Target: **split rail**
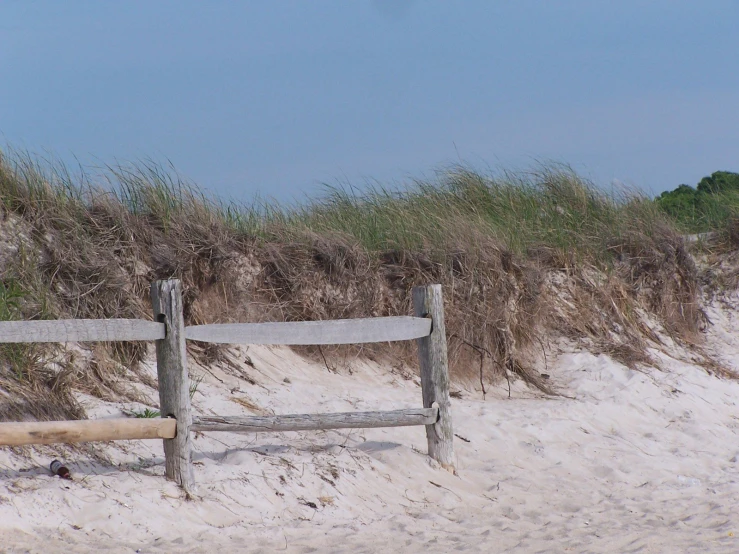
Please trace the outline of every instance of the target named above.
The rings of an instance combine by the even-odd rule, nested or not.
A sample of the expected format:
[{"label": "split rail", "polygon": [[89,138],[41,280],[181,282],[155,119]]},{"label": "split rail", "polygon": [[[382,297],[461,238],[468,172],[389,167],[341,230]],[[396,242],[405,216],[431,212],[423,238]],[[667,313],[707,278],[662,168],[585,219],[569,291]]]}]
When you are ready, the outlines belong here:
[{"label": "split rail", "polygon": [[[184,326],[181,284],[177,279],[153,282],[150,290],[155,321],[123,319],[0,322],[0,343],[45,342],[155,341],[161,419],[109,419],[45,422],[0,422],[0,446],[140,439],[163,439],[166,476],[176,482],[188,493],[194,492],[191,432],[227,431],[241,433],[409,426],[426,426],[428,455],[452,472],[455,466],[446,343],[441,285],[415,287],[412,292],[414,316],[301,322],[222,324]],[[186,347],[187,339],[205,342],[233,344],[312,345],[373,343],[416,339],[418,347],[423,407],[388,411],[237,417],[216,416],[192,417]]]}]

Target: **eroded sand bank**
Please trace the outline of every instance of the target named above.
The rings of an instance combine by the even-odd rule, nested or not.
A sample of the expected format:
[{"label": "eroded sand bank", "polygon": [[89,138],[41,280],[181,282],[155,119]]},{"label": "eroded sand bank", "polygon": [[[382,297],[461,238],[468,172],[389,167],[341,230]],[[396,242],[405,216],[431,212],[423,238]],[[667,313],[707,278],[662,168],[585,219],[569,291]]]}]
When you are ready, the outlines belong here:
[{"label": "eroded sand bank", "polygon": [[[459,476],[451,475],[428,460],[423,428],[408,428],[249,435],[215,434],[195,436],[195,473],[200,499],[188,502],[163,476],[161,442],[139,441],[92,447],[113,463],[104,463],[82,453],[47,446],[19,455],[0,449],[0,551],[11,552],[257,552],[464,552],[739,552],[739,520],[736,514],[739,461],[739,384],[713,377],[689,362],[689,354],[676,347],[672,358],[658,352],[664,370],[632,371],[606,358],[564,346],[547,369],[556,385],[573,398],[547,398],[514,384],[511,400],[506,387],[498,387],[483,401],[479,392],[465,391],[453,404]],[[203,414],[292,413],[384,409],[419,406],[420,390],[417,380],[371,363],[353,364],[353,374],[333,373],[285,349],[255,348],[237,350],[240,367],[210,368],[194,397],[196,411]],[[707,346],[729,366],[739,370],[739,325],[732,311],[713,309]],[[49,476],[47,466],[54,457],[63,457],[76,477],[72,483]],[[87,399],[91,417],[120,416],[121,410],[135,406],[106,404]]]}]

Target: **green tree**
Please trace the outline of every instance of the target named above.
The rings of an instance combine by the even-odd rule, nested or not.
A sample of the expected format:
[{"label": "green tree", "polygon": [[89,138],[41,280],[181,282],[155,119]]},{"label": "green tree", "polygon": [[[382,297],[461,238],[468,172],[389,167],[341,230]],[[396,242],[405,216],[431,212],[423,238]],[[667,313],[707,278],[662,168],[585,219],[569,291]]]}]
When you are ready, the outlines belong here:
[{"label": "green tree", "polygon": [[674,218],[679,225],[687,232],[700,232],[717,229],[723,227],[729,219],[739,215],[739,173],[724,171],[717,171],[702,179],[695,188],[684,184],[671,191],[664,192],[654,200],[659,208]]},{"label": "green tree", "polygon": [[704,177],[699,183],[696,191],[714,194],[718,194],[726,192],[739,192],[739,173],[724,171],[717,171],[707,177]]},{"label": "green tree", "polygon": [[695,189],[688,185],[682,184],[672,191],[664,191],[656,200],[657,204],[663,211],[676,218],[682,220],[688,218],[692,219],[696,217],[696,212],[699,202],[700,193]]}]

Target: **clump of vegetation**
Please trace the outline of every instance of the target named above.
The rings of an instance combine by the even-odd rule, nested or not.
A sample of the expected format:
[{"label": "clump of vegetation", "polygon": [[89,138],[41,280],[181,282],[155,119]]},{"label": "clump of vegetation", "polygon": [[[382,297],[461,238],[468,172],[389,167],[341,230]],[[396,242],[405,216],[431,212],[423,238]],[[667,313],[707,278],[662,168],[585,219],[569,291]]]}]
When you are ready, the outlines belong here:
[{"label": "clump of vegetation", "polygon": [[[59,165],[41,163],[26,155],[16,154],[0,161],[0,233],[24,246],[11,251],[0,271],[0,280],[18,283],[27,296],[15,316],[19,318],[150,318],[149,285],[155,279],[176,278],[183,280],[186,323],[317,319],[410,314],[412,286],[440,282],[443,286],[453,378],[487,383],[503,377],[518,377],[544,390],[549,390],[536,368],[550,333],[585,341],[631,365],[649,361],[645,341],[657,338],[642,324],[639,311],[651,313],[675,339],[693,340],[703,320],[697,299],[697,272],[671,216],[644,195],[609,195],[565,166],[548,165],[529,172],[484,175],[456,166],[439,173],[434,180],[414,183],[403,189],[331,188],[324,197],[299,207],[224,204],[203,194],[174,171],[151,163],[110,167],[97,176],[73,175]],[[111,372],[135,370],[147,351],[139,342],[103,344],[81,370],[79,359],[63,380],[18,381],[6,362],[0,361],[1,388],[53,395],[73,413],[78,413],[69,393],[74,389],[114,399],[130,395]],[[415,357],[413,343],[362,349],[364,356]],[[192,343],[190,353],[202,362],[226,359],[223,348]],[[324,349],[319,355],[345,356],[348,351]],[[43,374],[44,362],[33,364],[32,372]]]},{"label": "clump of vegetation", "polygon": [[739,173],[724,171],[718,171],[700,180],[696,188],[683,184],[671,191],[664,192],[656,199],[656,203],[663,211],[671,216],[679,227],[687,232],[699,233],[714,231],[722,231],[726,229],[730,221],[739,215]]},{"label": "clump of vegetation", "polygon": [[153,410],[149,408],[146,408],[142,411],[132,413],[137,418],[159,418],[161,414],[158,410]]}]

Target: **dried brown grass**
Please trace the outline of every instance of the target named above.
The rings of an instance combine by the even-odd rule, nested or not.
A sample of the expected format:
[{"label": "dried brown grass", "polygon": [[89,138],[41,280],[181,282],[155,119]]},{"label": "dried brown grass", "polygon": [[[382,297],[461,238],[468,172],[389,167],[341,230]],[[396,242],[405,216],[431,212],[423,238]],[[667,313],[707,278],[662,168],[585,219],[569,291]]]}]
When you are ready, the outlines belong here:
[{"label": "dried brown grass", "polygon": [[[677,339],[695,343],[704,318],[698,301],[699,289],[696,268],[679,235],[665,218],[640,199],[615,202],[570,175],[545,172],[537,186],[515,181],[504,185],[467,172],[453,175],[451,182],[402,196],[379,196],[368,200],[340,198],[303,214],[264,214],[257,225],[243,226],[225,210],[157,167],[111,168],[109,178],[116,181],[119,193],[74,182],[65,174],[48,174],[25,157],[0,163],[1,217],[21,220],[31,235],[25,248],[12,251],[0,273],[3,283],[22,283],[25,298],[12,318],[150,318],[149,285],[155,279],[176,278],[183,280],[186,323],[281,320],[294,321],[410,314],[412,286],[430,283],[443,284],[452,376],[456,379],[484,386],[501,378],[520,378],[543,391],[552,392],[537,369],[546,355],[548,337],[561,335],[584,341],[631,366],[651,363],[646,346],[660,341],[644,320],[647,313]],[[132,389],[123,385],[147,353],[145,344],[110,342],[62,370],[47,363],[59,350],[48,350],[26,360],[28,379],[15,379],[7,353],[0,357],[0,418],[82,416],[71,392],[78,389],[107,399],[135,399]],[[331,358],[360,354],[410,361],[415,355],[411,342],[306,352]],[[221,347],[193,345],[192,352],[203,365],[224,358]],[[403,234],[391,235],[404,220]],[[32,406],[43,400],[43,411]]]}]

